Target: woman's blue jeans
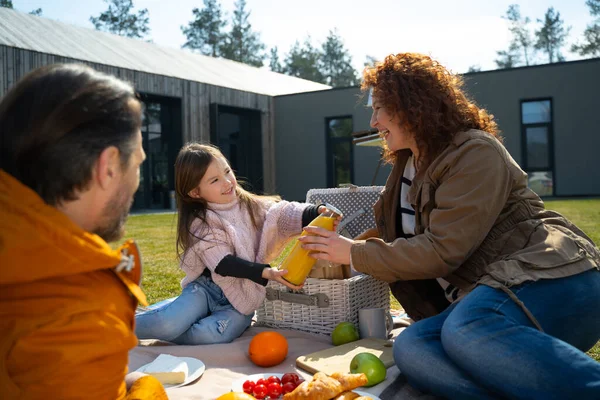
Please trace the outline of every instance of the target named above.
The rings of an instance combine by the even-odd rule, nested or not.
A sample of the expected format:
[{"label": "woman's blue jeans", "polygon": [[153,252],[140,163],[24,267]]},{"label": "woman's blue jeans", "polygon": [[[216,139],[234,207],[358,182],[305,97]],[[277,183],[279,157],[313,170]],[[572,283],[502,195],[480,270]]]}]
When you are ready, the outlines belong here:
[{"label": "woman's blue jeans", "polygon": [[452,399],[477,399],[500,398],[523,399],[600,399],[600,363],[585,354],[600,338],[600,271],[595,269],[570,277],[526,283],[510,288],[538,321],[545,332],[539,331],[521,308],[503,291],[481,285],[441,314],[414,323],[398,336],[394,345],[394,358],[398,367],[412,385],[426,392]]},{"label": "woman's blue jeans", "polygon": [[237,311],[229,302],[218,285],[209,278],[202,276],[184,288],[180,296],[173,301],[157,309],[148,311],[136,316],[136,324],[135,333],[139,339],[159,339],[168,341],[178,344],[192,345],[222,343],[228,343],[241,335],[250,325],[253,315],[244,315]]}]

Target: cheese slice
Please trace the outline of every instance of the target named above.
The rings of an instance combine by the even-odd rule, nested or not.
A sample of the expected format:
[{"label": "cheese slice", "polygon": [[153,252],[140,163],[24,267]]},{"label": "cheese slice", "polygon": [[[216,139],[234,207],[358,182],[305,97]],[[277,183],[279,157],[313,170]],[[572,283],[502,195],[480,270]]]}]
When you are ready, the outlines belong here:
[{"label": "cheese slice", "polygon": [[179,384],[184,382],[188,375],[188,367],[186,362],[177,357],[167,354],[161,354],[152,362],[139,369],[138,371],[155,377],[163,384]]}]

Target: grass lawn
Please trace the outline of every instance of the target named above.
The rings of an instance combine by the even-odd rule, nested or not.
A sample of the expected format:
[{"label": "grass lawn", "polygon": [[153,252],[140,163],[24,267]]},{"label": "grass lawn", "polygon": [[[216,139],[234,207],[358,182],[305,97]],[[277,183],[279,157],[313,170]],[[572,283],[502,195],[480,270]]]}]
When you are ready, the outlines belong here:
[{"label": "grass lawn", "polygon": [[[129,217],[126,227],[126,237],[130,237],[135,239],[140,249],[144,266],[143,288],[151,304],[155,302],[180,294],[180,287],[179,282],[184,275],[179,268],[176,258],[175,243],[176,217],[174,213],[164,214],[134,215]],[[546,202],[547,208],[560,212],[572,221],[592,238],[596,244],[600,244],[600,199],[585,199],[581,200],[554,200]],[[600,362],[600,342],[587,353]],[[401,308],[398,303],[392,296],[392,308]]]}]

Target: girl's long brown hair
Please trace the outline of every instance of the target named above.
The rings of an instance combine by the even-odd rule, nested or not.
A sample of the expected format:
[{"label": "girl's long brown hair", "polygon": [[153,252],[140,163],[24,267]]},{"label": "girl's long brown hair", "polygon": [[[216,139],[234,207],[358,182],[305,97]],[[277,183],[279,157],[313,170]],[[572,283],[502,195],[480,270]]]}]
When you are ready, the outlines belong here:
[{"label": "girl's long brown hair", "polygon": [[[186,251],[207,234],[209,229],[206,217],[208,205],[205,200],[191,197],[188,193],[198,186],[212,161],[219,158],[225,159],[222,153],[216,146],[193,142],[185,145],[179,152],[175,162],[175,193],[178,212],[177,227],[177,255],[181,262]],[[242,188],[238,183],[236,190],[238,198],[242,205],[246,207],[250,215],[252,223],[255,229],[260,229],[260,223],[258,219],[258,213],[262,202],[266,200],[280,201],[280,196],[263,196],[254,194]],[[202,231],[195,233],[191,231],[191,225],[196,218],[202,221]]]},{"label": "girl's long brown hair", "polygon": [[[402,125],[413,134],[419,151],[419,169],[427,167],[450,143],[458,132],[474,129],[485,131],[501,140],[496,122],[493,120],[493,116],[470,100],[463,90],[463,82],[460,76],[451,73],[443,66],[426,55],[414,53],[401,53],[387,56],[383,62],[378,63],[374,66],[365,68],[361,88],[363,92],[372,89],[378,101],[390,114],[399,116]],[[394,163],[396,154],[386,148],[384,160]]]}]

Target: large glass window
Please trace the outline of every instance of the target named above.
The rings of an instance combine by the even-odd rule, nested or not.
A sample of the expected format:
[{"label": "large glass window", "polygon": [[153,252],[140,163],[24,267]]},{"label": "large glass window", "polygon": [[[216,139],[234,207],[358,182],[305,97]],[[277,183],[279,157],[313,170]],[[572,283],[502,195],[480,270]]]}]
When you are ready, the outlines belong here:
[{"label": "large glass window", "polygon": [[547,127],[525,127],[525,134],[527,142],[527,167],[530,169],[546,169],[550,168],[549,139],[549,131]]},{"label": "large glass window", "polygon": [[146,209],[162,209],[169,208],[174,209],[174,160],[182,144],[181,125],[181,100],[167,97],[141,94],[141,99],[144,103],[141,128],[143,148],[147,159],[141,164],[140,173],[140,184],[134,198],[133,209],[141,210]]},{"label": "large glass window", "polygon": [[522,102],[522,123],[524,124],[547,123],[552,122],[551,117],[551,100],[543,100],[541,101],[534,101]]},{"label": "large glass window", "polygon": [[261,112],[257,110],[233,107],[214,103],[210,105],[211,113],[211,142],[218,146],[228,160],[239,181],[244,183],[244,187],[256,193],[261,193],[264,188]]},{"label": "large glass window", "polygon": [[353,152],[352,139],[353,122],[351,116],[326,118],[327,144],[327,153],[328,179],[327,183],[329,187],[335,187],[353,182]]},{"label": "large glass window", "polygon": [[136,204],[137,208],[169,208],[169,178],[168,147],[168,136],[163,132],[161,120],[161,104],[156,102],[146,102],[142,119],[142,124],[141,128],[143,141],[143,147],[147,157],[145,162],[141,164],[140,175],[140,185],[137,194]]},{"label": "large glass window", "polygon": [[552,103],[550,99],[526,101],[521,102],[521,113],[523,144],[523,166],[529,177],[529,187],[541,196],[551,196],[554,194],[553,163],[553,142],[552,131],[553,127],[552,114]]}]

